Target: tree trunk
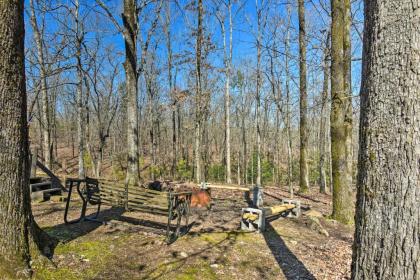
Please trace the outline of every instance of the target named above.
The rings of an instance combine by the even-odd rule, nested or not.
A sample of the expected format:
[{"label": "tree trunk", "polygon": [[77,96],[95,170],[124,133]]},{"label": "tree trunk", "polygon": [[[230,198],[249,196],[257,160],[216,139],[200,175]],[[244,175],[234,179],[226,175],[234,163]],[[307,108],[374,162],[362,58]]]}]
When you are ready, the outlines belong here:
[{"label": "tree trunk", "polygon": [[300,56],[299,54],[300,76],[300,186],[299,191],[303,193],[308,191],[309,186],[308,173],[308,165],[307,161],[308,147],[308,139],[307,116],[307,92],[306,53],[306,36],[305,15],[305,11],[304,0],[298,0],[299,28],[299,48]]},{"label": "tree trunk", "polygon": [[321,100],[321,115],[319,137],[319,151],[320,155],[319,160],[319,179],[320,193],[326,193],[326,166],[325,168],[326,162],[326,133],[327,111],[328,102],[329,80],[329,67],[328,63],[329,51],[329,35],[327,35],[326,43],[324,47],[323,77],[323,86]]},{"label": "tree trunk", "polygon": [[418,43],[420,38],[419,20],[418,16],[420,1],[385,1],[365,1],[365,23],[361,94],[360,141],[357,187],[356,228],[353,250],[352,279],[420,279],[420,190],[419,185],[420,175],[419,157],[420,137],[419,122],[420,100],[420,73],[418,69],[420,62]]},{"label": "tree trunk", "polygon": [[1,150],[0,155],[0,198],[0,275],[7,278],[23,278],[31,275],[30,263],[31,257],[39,254],[41,248],[44,253],[51,252],[48,236],[38,227],[33,218],[30,205],[29,184],[29,174],[30,170],[27,113],[27,104],[25,82],[24,49],[24,1],[0,1],[0,61],[0,108],[0,126],[1,130],[0,139]]},{"label": "tree trunk", "polygon": [[170,8],[171,2],[167,0],[166,7],[166,25],[164,28],[166,35],[167,58],[168,68],[168,85],[170,94],[169,94],[172,98],[172,159],[171,174],[174,179],[175,177],[176,168],[177,162],[178,152],[177,135],[176,116],[177,110],[177,106],[178,106],[173,84],[172,65],[172,48],[171,39],[172,41],[171,32],[171,10]]},{"label": "tree trunk", "polygon": [[79,21],[79,1],[77,0],[75,4],[76,38],[76,50],[77,72],[77,102],[77,121],[78,143],[78,162],[79,166],[78,173],[79,178],[85,178],[86,174],[84,163],[85,145],[85,120],[84,113],[83,90],[83,77],[82,60],[81,56],[83,39],[83,32],[81,29],[81,25]]},{"label": "tree trunk", "polygon": [[202,0],[198,0],[198,24],[197,28],[196,51],[196,103],[195,135],[195,163],[196,167],[195,172],[197,184],[201,182],[201,134],[202,110],[202,95],[201,88],[202,84],[201,77],[201,58],[202,54],[203,32],[202,22],[203,12],[203,7]]},{"label": "tree trunk", "polygon": [[33,31],[34,40],[36,45],[37,51],[37,58],[39,66],[40,76],[42,103],[40,115],[41,115],[41,128],[43,137],[42,138],[43,151],[44,163],[47,168],[52,169],[52,155],[51,132],[51,122],[49,110],[49,101],[47,81],[47,75],[46,66],[44,58],[43,42],[39,28],[37,22],[33,0],[29,1],[31,13],[30,16],[30,20]]},{"label": "tree trunk", "polygon": [[[245,109],[246,108],[242,107],[241,118],[241,130],[242,150],[242,158],[243,178],[244,183],[246,184],[248,183],[247,174],[247,147],[246,134],[245,115]],[[242,84],[241,86],[241,95],[243,99],[243,93]],[[243,103],[244,105],[244,101],[242,101]]]},{"label": "tree trunk", "polygon": [[287,159],[288,163],[287,172],[288,187],[289,189],[290,197],[293,198],[294,192],[292,184],[292,176],[293,172],[292,159],[292,150],[291,127],[291,120],[290,101],[291,103],[290,96],[290,88],[289,84],[290,80],[289,63],[290,35],[291,13],[291,6],[289,3],[287,6],[288,21],[287,19],[287,27],[285,43],[285,61],[286,81],[285,83],[286,87],[285,92],[286,90],[286,117],[287,151]]},{"label": "tree trunk", "polygon": [[224,59],[226,79],[225,82],[225,133],[226,155],[226,181],[229,185],[231,182],[231,152],[230,129],[230,74],[231,70],[232,50],[232,30],[233,32],[232,21],[231,7],[232,5],[231,0],[228,1],[229,25],[229,53],[227,50],[226,37],[224,23],[223,21],[222,26],[222,31],[224,50]]},{"label": "tree trunk", "polygon": [[348,34],[349,30],[347,20],[347,15],[350,11],[350,6],[348,2],[339,0],[332,0],[331,54],[331,95],[332,97],[330,121],[331,129],[331,147],[333,191],[333,210],[332,217],[337,220],[343,223],[351,223],[353,219],[352,186],[352,149],[351,145],[352,131],[352,108],[349,76],[350,66]]},{"label": "tree trunk", "polygon": [[257,66],[256,89],[256,128],[257,136],[256,134],[257,142],[257,172],[256,185],[261,186],[261,140],[260,117],[260,95],[261,73],[260,74],[261,63],[261,9],[258,4],[258,0],[256,0],[257,16],[257,22],[258,20],[257,26],[258,30],[257,37]]},{"label": "tree trunk", "polygon": [[127,131],[128,158],[127,169],[127,181],[132,184],[137,184],[139,180],[139,142],[138,119],[138,97],[137,84],[138,80],[137,67],[137,37],[138,25],[136,0],[124,0],[124,9],[122,17],[124,28],[123,32],[125,44],[126,59],[124,63],[124,68],[126,76],[127,106],[127,118],[128,122]]}]

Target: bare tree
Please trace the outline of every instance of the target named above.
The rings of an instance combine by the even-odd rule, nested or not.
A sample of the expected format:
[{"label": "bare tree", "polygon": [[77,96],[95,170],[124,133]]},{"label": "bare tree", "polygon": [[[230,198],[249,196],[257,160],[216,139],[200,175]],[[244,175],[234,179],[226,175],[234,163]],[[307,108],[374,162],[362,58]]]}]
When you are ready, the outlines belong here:
[{"label": "bare tree", "polygon": [[173,78],[173,55],[172,44],[171,21],[171,2],[167,0],[165,7],[165,24],[163,24],[163,28],[165,33],[166,39],[167,57],[168,79],[168,88],[170,95],[172,99],[171,103],[172,109],[172,160],[171,173],[174,178],[176,169],[178,154],[177,133],[177,113],[178,103],[177,101]]},{"label": "bare tree", "polygon": [[261,47],[262,19],[262,9],[259,4],[259,0],[256,0],[257,22],[257,35],[256,39],[257,51],[257,57],[256,90],[256,130],[257,136],[256,134],[257,142],[257,175],[256,182],[257,186],[261,186],[261,138],[260,115],[260,110],[261,102],[260,98],[261,76],[261,51],[262,45]]},{"label": "bare tree", "polygon": [[37,52],[37,60],[39,65],[40,79],[40,90],[42,99],[41,114],[41,123],[43,146],[43,154],[45,166],[48,168],[52,168],[52,155],[53,149],[51,142],[51,133],[50,110],[50,106],[48,90],[47,79],[47,66],[44,57],[45,50],[44,49],[44,42],[42,36],[41,31],[38,25],[34,2],[33,0],[30,0],[30,20],[33,31],[34,40],[36,44]]},{"label": "bare tree", "polygon": [[293,197],[292,174],[293,170],[292,161],[292,150],[291,127],[291,114],[290,105],[291,101],[290,96],[290,72],[289,68],[290,46],[290,36],[291,14],[291,7],[290,2],[287,6],[287,19],[286,26],[285,49],[285,65],[286,79],[285,83],[286,89],[285,88],[286,96],[286,123],[287,145],[287,172],[289,192],[291,197]]},{"label": "bare tree", "polygon": [[[91,90],[89,96],[91,106],[92,105],[95,124],[93,129],[95,134],[92,140],[87,138],[86,145],[87,149],[92,160],[93,168],[95,176],[99,178],[101,174],[107,140],[110,136],[111,126],[115,118],[119,104],[119,95],[122,95],[122,88],[118,86],[117,81],[119,69],[118,64],[114,62],[113,54],[114,50],[111,48],[106,49],[104,55],[99,55],[100,44],[101,38],[96,38],[97,44],[95,48],[91,48],[90,52],[88,51],[90,59],[90,71],[85,71],[85,80],[86,88]],[[109,71],[103,71],[104,65],[109,65]]]},{"label": "bare tree", "polygon": [[299,28],[299,50],[300,54],[299,57],[300,65],[299,70],[300,68],[300,185],[299,192],[307,192],[309,186],[308,173],[308,165],[307,161],[308,147],[308,139],[307,116],[307,90],[306,49],[306,37],[305,14],[305,9],[304,0],[298,0]]},{"label": "bare tree", "polygon": [[137,0],[124,0],[124,5],[122,17],[123,27],[121,27],[116,19],[106,5],[101,0],[97,0],[97,2],[106,13],[117,29],[123,36],[125,44],[125,53],[126,59],[124,63],[124,68],[126,76],[126,88],[127,94],[126,98],[127,108],[127,118],[128,122],[127,131],[127,141],[128,151],[127,160],[128,164],[127,171],[127,176],[126,180],[130,183],[134,184],[138,183],[140,174],[139,167],[139,135],[138,112],[138,79],[139,75],[137,67],[138,62],[137,55],[137,39],[139,27],[138,24],[138,13],[140,9],[137,4]]},{"label": "bare tree", "polygon": [[201,144],[201,132],[202,112],[203,108],[202,107],[202,76],[201,72],[202,68],[201,62],[202,58],[203,32],[203,5],[202,0],[198,0],[197,5],[197,18],[198,16],[197,25],[196,48],[196,100],[195,133],[195,165],[196,167],[195,172],[197,184],[201,182]]},{"label": "bare tree", "polygon": [[349,24],[350,2],[347,0],[333,0],[331,5],[332,13],[331,36],[331,111],[330,119],[331,132],[331,143],[333,194],[333,210],[332,217],[337,220],[344,223],[351,223],[353,219],[352,190],[352,109],[349,75],[351,61],[349,51]]},{"label": "bare tree", "polygon": [[77,79],[77,97],[76,101],[77,107],[77,125],[78,139],[78,158],[79,168],[78,172],[79,178],[84,178],[86,174],[84,163],[85,147],[85,110],[83,88],[83,82],[84,78],[82,60],[82,45],[84,41],[84,35],[83,24],[80,19],[79,14],[80,5],[79,4],[79,0],[74,1],[75,8],[74,10],[75,30],[75,45],[76,51],[75,55],[76,59]]},{"label": "bare tree", "polygon": [[323,85],[321,97],[321,115],[319,135],[319,152],[320,156],[319,163],[319,184],[321,193],[326,193],[326,184],[327,186],[326,177],[326,172],[325,167],[327,154],[326,153],[326,129],[328,106],[329,80],[329,39],[330,35],[329,31],[326,37],[324,48],[323,69]]}]

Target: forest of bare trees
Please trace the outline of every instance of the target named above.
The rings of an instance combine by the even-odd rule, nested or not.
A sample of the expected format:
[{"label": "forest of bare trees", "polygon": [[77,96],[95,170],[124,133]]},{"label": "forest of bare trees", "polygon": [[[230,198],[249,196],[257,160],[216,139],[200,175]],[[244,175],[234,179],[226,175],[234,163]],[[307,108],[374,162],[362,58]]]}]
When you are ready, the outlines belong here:
[{"label": "forest of bare trees", "polygon": [[[254,0],[61,0],[9,0],[0,2],[0,149],[0,273],[15,275],[14,266],[18,267],[19,277],[30,277],[32,273],[30,259],[41,254],[51,258],[57,241],[39,227],[30,207],[29,176],[30,154],[59,177],[102,178],[140,187],[148,181],[205,182],[283,190],[286,197],[308,199],[308,209],[321,201],[326,208],[320,215],[355,231],[351,269],[346,271],[354,279],[419,279],[419,226],[419,122],[418,118],[420,78],[419,44],[420,40],[419,1],[363,0]],[[278,260],[286,279],[291,279]]]},{"label": "forest of bare trees", "polygon": [[[337,107],[334,96],[343,92],[335,85],[346,80],[346,94],[356,97],[343,99],[355,108],[344,115],[351,126],[357,127],[359,75],[350,82],[350,66],[360,70],[362,9],[361,1],[354,1],[352,13],[348,12],[346,23],[334,22],[335,9],[331,14],[328,1],[288,3],[266,0],[254,2],[226,1],[187,2],[177,1],[125,1],[124,5],[111,1],[73,1],[62,3],[32,0],[26,7],[30,21],[26,47],[31,147],[37,148],[48,166],[55,170],[71,166],[77,153],[79,163],[67,172],[73,173],[77,168],[79,176],[107,176],[120,179],[143,180],[162,178],[267,185],[300,185],[300,192],[321,182],[323,192],[331,189],[333,178],[351,187],[355,172],[347,171],[345,180],[331,167],[344,157],[350,169],[357,153],[357,134],[346,128],[346,153],[337,152],[337,159],[329,153],[345,142],[336,142],[335,130],[344,128],[344,123],[334,123],[342,118],[332,116],[330,139],[329,135],[330,113],[339,114],[349,106]],[[339,54],[337,35],[345,41],[347,56]],[[345,59],[345,69],[337,70],[336,59]],[[329,65],[332,60],[331,90],[333,95],[329,94]],[[342,71],[347,76],[338,81],[336,71]],[[335,29],[346,26],[341,35]],[[336,36],[330,36],[330,23]]]}]

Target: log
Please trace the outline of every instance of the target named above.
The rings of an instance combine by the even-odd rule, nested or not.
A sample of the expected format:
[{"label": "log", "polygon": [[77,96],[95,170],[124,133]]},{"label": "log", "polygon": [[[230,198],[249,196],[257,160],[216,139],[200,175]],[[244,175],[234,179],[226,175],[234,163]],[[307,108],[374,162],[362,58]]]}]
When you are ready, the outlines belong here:
[{"label": "log", "polygon": [[[281,204],[283,205],[278,205],[270,207],[265,207],[261,209],[263,212],[265,217],[266,217],[283,213],[284,212],[295,208],[297,206],[293,204]],[[256,221],[259,217],[259,215],[254,213],[247,212],[243,214],[242,217],[245,220],[252,221]]]},{"label": "log", "polygon": [[282,214],[281,213],[292,209],[296,207],[296,205],[292,204],[281,204],[283,205],[278,205],[270,207],[264,207],[263,210],[266,216],[274,215],[278,214]]}]

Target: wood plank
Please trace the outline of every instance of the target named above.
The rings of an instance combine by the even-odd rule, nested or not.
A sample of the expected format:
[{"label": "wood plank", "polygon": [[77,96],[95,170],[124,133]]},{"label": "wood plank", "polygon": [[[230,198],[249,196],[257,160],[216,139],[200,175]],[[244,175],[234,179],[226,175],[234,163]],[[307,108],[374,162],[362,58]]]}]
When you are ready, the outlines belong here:
[{"label": "wood plank", "polygon": [[131,210],[140,211],[140,212],[157,213],[165,215],[168,215],[168,209],[160,209],[152,207],[145,206],[134,204],[128,204],[128,208]]},{"label": "wood plank", "polygon": [[147,203],[138,202],[134,201],[128,201],[128,204],[131,205],[146,206],[151,208],[155,208],[159,210],[167,210],[168,208],[168,206],[166,205],[159,205]]},{"label": "wood plank", "polygon": [[135,201],[141,203],[155,204],[160,205],[168,205],[168,201],[164,201],[154,200],[145,199],[133,197],[129,197],[128,200],[131,201]]},{"label": "wood plank", "polygon": [[[135,188],[131,187],[128,188],[128,192],[135,193],[147,193],[149,194],[166,196],[169,194],[166,191],[162,192],[136,186]],[[101,188],[99,189],[107,189],[119,191],[125,191],[125,186],[124,186],[101,184],[99,187]]]}]

